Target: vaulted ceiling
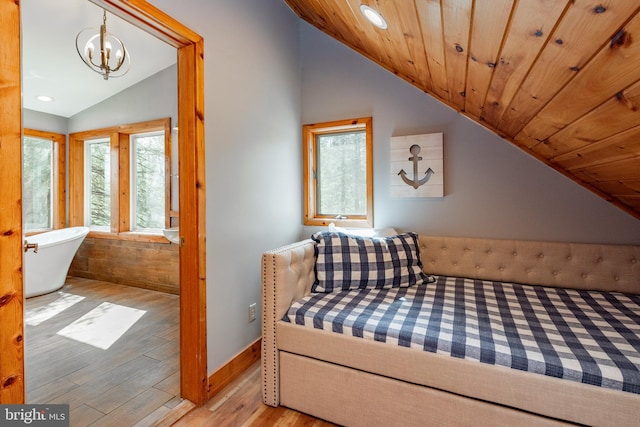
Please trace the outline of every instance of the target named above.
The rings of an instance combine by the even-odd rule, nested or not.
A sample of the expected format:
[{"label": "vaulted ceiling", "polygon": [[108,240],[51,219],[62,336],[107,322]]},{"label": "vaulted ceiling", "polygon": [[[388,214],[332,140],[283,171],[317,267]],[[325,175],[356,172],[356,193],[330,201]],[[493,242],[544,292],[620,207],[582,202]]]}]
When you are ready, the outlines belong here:
[{"label": "vaulted ceiling", "polygon": [[[105,80],[83,63],[76,50],[75,39],[78,32],[90,26],[97,33],[103,19],[101,8],[85,0],[29,0],[20,3],[22,40],[22,102],[24,108],[68,118],[112,96],[176,63],[177,59],[176,49],[138,28],[111,14],[107,14],[108,31],[116,35],[125,43],[128,54],[132,59],[131,69],[125,76]],[[53,98],[53,102],[43,102],[36,99],[40,94]]]},{"label": "vaulted ceiling", "polygon": [[[494,132],[522,149],[635,217],[640,218],[640,56],[640,0],[284,0],[301,18],[395,74]],[[370,24],[360,12],[361,3],[378,10],[387,22],[386,30]]]}]

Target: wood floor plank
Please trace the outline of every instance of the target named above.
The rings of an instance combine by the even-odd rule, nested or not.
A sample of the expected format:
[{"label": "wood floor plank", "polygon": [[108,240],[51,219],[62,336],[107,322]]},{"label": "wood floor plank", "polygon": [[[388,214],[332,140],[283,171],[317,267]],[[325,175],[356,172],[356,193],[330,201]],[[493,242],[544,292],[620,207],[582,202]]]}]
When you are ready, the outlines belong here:
[{"label": "wood floor plank", "polygon": [[83,368],[89,366],[89,363],[79,360],[74,360],[68,357],[60,358],[56,358],[50,353],[40,353],[46,355],[45,359],[36,363],[31,363],[27,365],[27,390],[46,384],[48,382],[66,378]]},{"label": "wood floor plank", "polygon": [[232,393],[227,394],[226,398],[209,409],[216,415],[210,419],[217,425],[222,425],[237,426],[241,425],[253,415],[260,407],[262,403],[260,394],[261,386],[259,369],[255,371],[241,383],[239,387],[232,389]]},{"label": "wood floor plank", "polygon": [[86,405],[82,405],[78,407],[71,410],[69,414],[70,422],[71,426],[88,426],[97,421],[105,417],[105,415],[99,411]]},{"label": "wood floor plank", "polygon": [[201,407],[192,410],[173,424],[172,427],[197,427],[211,425],[210,421],[215,415],[214,413],[203,407]]},{"label": "wood floor plank", "polygon": [[[120,406],[135,398],[147,390],[152,388],[158,382],[167,377],[168,373],[162,370],[160,364],[153,365],[146,363],[144,367],[136,371],[134,375],[130,375],[118,382],[118,384],[110,388],[104,392],[90,400],[86,400],[86,404],[99,410],[105,413],[110,413]],[[170,395],[169,393],[164,392],[165,394]]]},{"label": "wood floor plank", "polygon": [[219,393],[207,402],[204,406],[210,410],[215,412],[222,405],[236,394],[243,391],[245,388],[249,388],[260,383],[259,375],[259,371],[252,367],[252,369],[248,369],[239,376]]},{"label": "wood floor plank", "polygon": [[[148,339],[138,342],[130,348],[123,349],[119,347],[110,349],[109,353],[100,354],[94,357],[91,364],[80,369],[73,373],[66,377],[77,384],[83,384],[101,377],[110,377],[113,371],[118,371],[123,369],[134,360],[146,357],[144,354],[144,345],[159,345],[158,341],[153,337],[148,337]],[[148,363],[158,363],[160,360],[153,358],[144,359]]]},{"label": "wood floor plank", "polygon": [[53,399],[50,403],[69,404],[71,409],[90,402],[95,402],[105,398],[112,389],[122,383],[138,369],[143,369],[149,361],[137,359],[130,363],[112,371],[111,375],[107,374],[99,376],[83,384],[69,392]]},{"label": "wood floor plank", "polygon": [[[172,410],[160,420],[156,420],[153,427],[171,427],[179,420],[195,408],[195,404],[187,400],[182,400],[179,404],[172,408]],[[136,424],[134,427],[143,427],[143,425]],[[144,423],[146,419],[143,419],[140,423]]]},{"label": "wood floor plank", "polygon": [[161,421],[166,417],[168,417],[172,409],[165,406],[161,406],[161,407],[157,409],[151,413],[141,420],[135,423],[133,427],[154,427]]},{"label": "wood floor plank", "polygon": [[32,381],[27,388],[27,393],[29,397],[29,403],[42,404],[52,401],[55,397],[69,392],[79,386],[71,381],[70,381],[65,378],[61,378],[50,382],[45,382],[38,387]]},{"label": "wood floor plank", "polygon": [[170,376],[157,383],[152,386],[155,388],[161,390],[173,395],[178,396],[180,392],[180,372],[175,372]]},{"label": "wood floor plank", "polygon": [[119,426],[132,426],[143,419],[163,405],[166,402],[171,399],[172,396],[162,391],[151,388],[133,398],[109,413],[108,415],[91,424],[92,427]]},{"label": "wood floor plank", "polygon": [[[145,356],[161,361],[168,360],[173,360],[179,358],[179,347],[175,347],[175,341],[167,341],[163,344],[161,344],[152,348],[148,351],[144,352]],[[160,337],[156,336],[154,337],[165,340]]]}]

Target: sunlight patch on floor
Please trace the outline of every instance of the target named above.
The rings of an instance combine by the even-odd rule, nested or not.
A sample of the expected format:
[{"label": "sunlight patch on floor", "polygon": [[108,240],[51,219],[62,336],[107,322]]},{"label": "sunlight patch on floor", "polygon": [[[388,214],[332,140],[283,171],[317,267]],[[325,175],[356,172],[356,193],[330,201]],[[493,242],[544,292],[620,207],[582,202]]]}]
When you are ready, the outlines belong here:
[{"label": "sunlight patch on floor", "polygon": [[77,341],[85,343],[104,350],[108,349],[115,342],[146,313],[146,311],[115,304],[104,302],[94,309],[58,332],[58,334]]},{"label": "sunlight patch on floor", "polygon": [[25,311],[25,323],[30,326],[36,326],[47,320],[48,320],[84,299],[86,297],[71,294],[63,292],[59,292],[60,297],[57,299],[44,306],[31,309]]}]

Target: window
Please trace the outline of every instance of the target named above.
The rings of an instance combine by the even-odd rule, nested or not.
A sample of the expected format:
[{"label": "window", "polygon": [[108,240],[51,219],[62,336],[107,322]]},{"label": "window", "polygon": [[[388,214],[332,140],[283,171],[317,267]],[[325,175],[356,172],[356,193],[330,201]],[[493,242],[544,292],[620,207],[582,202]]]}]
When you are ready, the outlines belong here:
[{"label": "window", "polygon": [[139,230],[160,229],[164,228],[165,218],[165,198],[166,188],[165,165],[165,145],[163,132],[156,132],[147,134],[131,135],[131,163],[132,169],[131,190],[131,226],[132,230]]},{"label": "window", "polygon": [[303,125],[303,133],[305,212],[305,225],[327,225],[332,222],[339,226],[362,227],[373,227],[372,138],[372,118],[367,118],[356,119],[308,125]]},{"label": "window", "polygon": [[40,231],[64,227],[65,221],[64,161],[65,139],[64,135],[39,131],[30,129],[24,129],[23,144],[23,218],[24,228],[26,232]]},{"label": "window", "polygon": [[92,229],[92,236],[100,237],[154,240],[154,235],[162,241],[161,230],[169,226],[170,184],[169,172],[171,145],[170,118],[72,134],[70,138],[70,225],[86,225]]},{"label": "window", "polygon": [[84,196],[85,202],[85,225],[91,228],[105,231],[109,231],[111,227],[111,194],[110,151],[110,138],[104,138],[86,141],[85,148],[85,188],[86,192]]}]

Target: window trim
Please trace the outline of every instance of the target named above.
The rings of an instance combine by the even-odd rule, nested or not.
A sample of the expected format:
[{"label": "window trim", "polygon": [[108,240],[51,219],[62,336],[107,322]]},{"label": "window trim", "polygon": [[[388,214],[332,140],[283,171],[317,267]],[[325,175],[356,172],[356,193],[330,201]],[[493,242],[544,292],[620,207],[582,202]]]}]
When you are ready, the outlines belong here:
[{"label": "window trim", "polygon": [[171,118],[154,120],[69,134],[69,226],[84,226],[84,202],[85,194],[84,177],[85,141],[106,137],[110,139],[111,155],[111,224],[110,231],[94,230],[90,231],[89,237],[169,243],[160,230],[156,232],[130,230],[130,205],[131,201],[130,192],[130,135],[135,134],[140,134],[164,130],[165,140],[165,229],[170,225],[171,178],[170,173],[171,157]]},{"label": "window trim", "polygon": [[[53,152],[54,158],[53,165],[54,169],[53,174],[53,189],[54,194],[52,198],[52,229],[57,229],[64,228],[66,224],[66,191],[65,187],[66,183],[66,135],[45,131],[28,128],[24,128],[23,133],[22,144],[25,136],[43,139],[51,140],[53,147]],[[39,229],[24,233],[30,235],[50,230],[51,229]]]},{"label": "window trim", "polygon": [[[331,222],[340,227],[352,227],[373,228],[373,162],[372,117],[359,118],[303,125],[303,159],[304,215],[304,225],[317,226],[328,226]],[[317,212],[317,185],[315,176],[317,155],[316,144],[316,135],[338,133],[353,130],[360,130],[365,129],[366,139],[366,215],[353,216],[344,219],[326,215],[322,215]]]}]

